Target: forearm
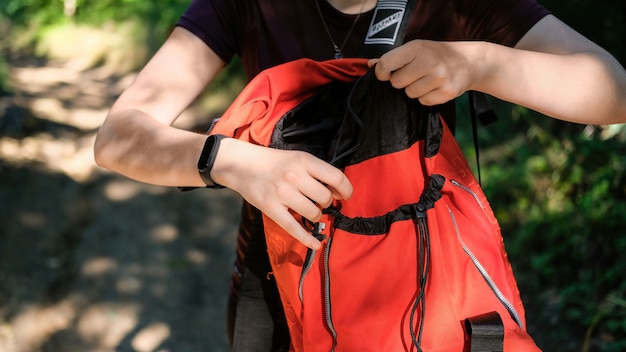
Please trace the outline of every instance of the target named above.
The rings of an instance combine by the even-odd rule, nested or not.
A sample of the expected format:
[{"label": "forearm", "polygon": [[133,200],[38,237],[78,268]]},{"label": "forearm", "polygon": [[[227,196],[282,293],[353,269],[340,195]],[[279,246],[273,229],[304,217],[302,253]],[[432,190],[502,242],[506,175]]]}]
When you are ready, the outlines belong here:
[{"label": "forearm", "polygon": [[524,106],[555,118],[578,123],[605,124],[626,122],[626,72],[614,58],[603,52],[583,52],[572,54],[556,54],[514,49],[487,43],[476,43],[482,48],[474,51],[480,57],[474,61],[481,65],[477,79],[471,89],[485,92],[503,100]]},{"label": "forearm", "polygon": [[112,111],[106,122],[99,130],[94,149],[96,162],[103,167],[139,181],[164,186],[204,186],[197,170],[197,162],[206,136],[199,134],[174,128],[156,121],[148,115],[138,110],[127,109],[118,111]]}]

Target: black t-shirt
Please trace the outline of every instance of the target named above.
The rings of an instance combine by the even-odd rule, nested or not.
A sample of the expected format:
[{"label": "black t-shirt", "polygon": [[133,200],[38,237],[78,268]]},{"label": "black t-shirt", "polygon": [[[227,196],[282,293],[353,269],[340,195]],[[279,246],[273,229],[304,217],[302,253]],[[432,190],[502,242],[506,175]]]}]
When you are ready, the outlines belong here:
[{"label": "black t-shirt", "polygon": [[[177,24],[192,32],[202,40],[227,63],[235,56],[239,56],[249,80],[264,69],[301,58],[325,60],[334,58],[335,53],[314,1],[318,1],[333,40],[340,45],[350,30],[357,15],[347,15],[335,9],[325,0],[193,0]],[[534,0],[417,0],[404,41],[415,39],[446,40],[482,40],[513,47],[528,30],[549,12]],[[243,262],[259,277],[266,277],[270,268],[265,249],[265,244],[259,213],[245,201],[239,233],[236,269],[241,273]],[[372,10],[360,16],[342,51],[345,57],[354,57],[358,55],[374,11]],[[231,295],[237,295],[238,275],[234,275]],[[454,104],[446,104],[453,116]]]},{"label": "black t-shirt", "polygon": [[[194,0],[177,23],[199,37],[227,63],[237,54],[240,58],[249,79],[262,70],[286,62],[305,57],[317,60],[330,59],[334,57],[333,47],[317,10],[314,0]],[[550,12],[532,0],[417,0],[405,40],[419,39],[442,40],[479,40],[512,46],[540,19]],[[335,9],[326,0],[319,0],[319,5],[335,43],[340,45],[350,30],[356,15],[347,15]],[[345,57],[357,55],[366,34],[373,11],[361,15],[343,50]]]}]

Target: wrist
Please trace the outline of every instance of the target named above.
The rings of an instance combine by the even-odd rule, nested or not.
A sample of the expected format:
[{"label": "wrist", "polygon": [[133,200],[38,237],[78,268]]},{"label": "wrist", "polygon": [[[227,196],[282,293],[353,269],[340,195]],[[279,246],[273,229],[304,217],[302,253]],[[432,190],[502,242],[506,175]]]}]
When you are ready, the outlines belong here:
[{"label": "wrist", "polygon": [[493,89],[493,78],[499,74],[498,69],[503,59],[503,55],[502,46],[486,42],[471,42],[471,46],[468,52],[469,61],[471,65],[471,83],[468,90],[472,90],[490,93]]}]

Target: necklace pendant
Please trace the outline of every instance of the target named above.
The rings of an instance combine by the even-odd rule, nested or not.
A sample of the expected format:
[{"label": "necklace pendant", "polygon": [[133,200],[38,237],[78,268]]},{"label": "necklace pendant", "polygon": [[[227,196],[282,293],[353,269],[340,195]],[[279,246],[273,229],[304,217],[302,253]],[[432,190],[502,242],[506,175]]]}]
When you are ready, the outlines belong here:
[{"label": "necklace pendant", "polygon": [[320,0],[312,0],[314,1],[323,26],[330,41],[333,46],[335,53],[335,59],[343,59],[344,57],[342,51],[351,35],[362,13],[367,0],[362,0],[360,12],[356,15],[351,27],[345,37],[343,42],[340,47],[336,44],[327,25],[319,5]]},{"label": "necklace pendant", "polygon": [[333,48],[335,52],[335,59],[343,59],[342,48],[340,48],[334,44],[333,43]]}]

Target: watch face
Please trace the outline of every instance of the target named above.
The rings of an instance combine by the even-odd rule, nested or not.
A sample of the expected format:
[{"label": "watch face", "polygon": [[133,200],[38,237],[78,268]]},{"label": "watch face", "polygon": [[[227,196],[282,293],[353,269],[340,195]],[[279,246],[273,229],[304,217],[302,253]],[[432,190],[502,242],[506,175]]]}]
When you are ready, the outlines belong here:
[{"label": "watch face", "polygon": [[210,172],[213,166],[219,147],[219,143],[224,136],[222,135],[210,135],[206,140],[198,162],[198,170],[200,175],[202,179],[209,188],[222,188],[224,187],[216,183],[212,180],[210,176]]},{"label": "watch face", "polygon": [[198,162],[198,169],[202,171],[208,168],[213,165],[209,164],[211,155],[214,148],[216,139],[215,135],[210,135],[206,140]]}]

